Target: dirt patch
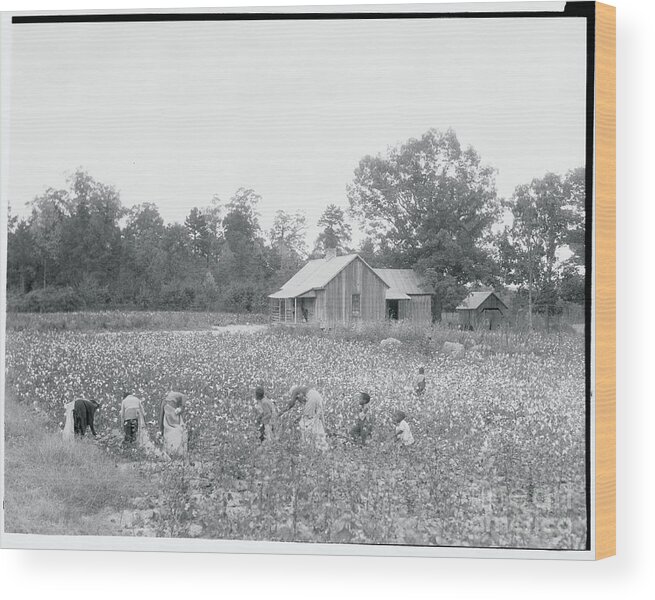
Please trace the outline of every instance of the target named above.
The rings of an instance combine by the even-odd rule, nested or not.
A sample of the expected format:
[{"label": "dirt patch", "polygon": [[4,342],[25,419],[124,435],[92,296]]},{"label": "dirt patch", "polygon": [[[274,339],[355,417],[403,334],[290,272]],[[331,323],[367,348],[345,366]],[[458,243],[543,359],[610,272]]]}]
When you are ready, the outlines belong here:
[{"label": "dirt patch", "polygon": [[[215,335],[234,334],[252,334],[266,331],[269,327],[268,325],[258,324],[234,324],[223,326],[214,326],[210,329],[169,330],[168,331],[158,330],[154,333],[171,333],[185,335],[208,333]],[[93,333],[93,335],[116,336],[126,333],[121,331],[99,331]]]},{"label": "dirt patch", "polygon": [[233,324],[235,325],[218,326],[212,328],[212,332],[216,335],[238,333],[244,333],[251,334],[265,331],[268,327],[268,325],[256,324]]}]

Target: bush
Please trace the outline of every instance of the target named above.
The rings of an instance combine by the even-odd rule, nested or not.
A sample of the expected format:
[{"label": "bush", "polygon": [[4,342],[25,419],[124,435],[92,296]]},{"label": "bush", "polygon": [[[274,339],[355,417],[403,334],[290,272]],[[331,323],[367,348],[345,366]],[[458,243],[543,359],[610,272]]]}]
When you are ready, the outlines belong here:
[{"label": "bush", "polygon": [[100,286],[94,282],[89,280],[84,280],[78,287],[79,294],[83,300],[85,307],[106,307],[112,304],[112,297],[109,288]]},{"label": "bush", "polygon": [[252,313],[247,314],[216,312],[176,311],[126,311],[112,310],[110,311],[94,311],[38,314],[11,312],[7,312],[7,331],[57,331],[61,330],[78,331],[136,331],[208,330],[213,327],[242,324],[268,324],[268,315]]},{"label": "bush", "polygon": [[83,295],[78,291],[70,287],[61,288],[47,287],[46,288],[34,290],[22,296],[8,295],[8,310],[18,312],[37,312],[41,313],[62,312],[68,312],[77,311],[85,308],[86,304]]},{"label": "bush", "polygon": [[161,304],[163,307],[175,310],[182,310],[190,308],[194,302],[195,292],[191,287],[169,286],[163,286],[161,294]]},{"label": "bush", "polygon": [[258,312],[266,312],[268,305],[265,293],[255,285],[250,283],[234,283],[225,289],[222,295],[223,307],[229,311],[245,311],[249,313]]}]

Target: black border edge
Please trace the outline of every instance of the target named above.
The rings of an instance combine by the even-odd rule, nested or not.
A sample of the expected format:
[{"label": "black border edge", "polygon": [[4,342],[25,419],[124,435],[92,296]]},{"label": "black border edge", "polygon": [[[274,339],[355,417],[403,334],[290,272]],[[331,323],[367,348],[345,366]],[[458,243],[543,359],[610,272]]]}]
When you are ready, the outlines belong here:
[{"label": "black border edge", "polygon": [[587,57],[586,72],[586,130],[585,153],[585,444],[587,531],[586,549],[591,551],[591,529],[596,524],[592,522],[591,486],[592,482],[591,463],[592,459],[591,436],[592,431],[591,394],[591,355],[593,287],[593,262],[592,258],[595,253],[593,246],[594,176],[595,140],[595,63],[596,41],[596,2],[575,2],[576,8],[582,8],[586,13],[586,53]]},{"label": "black border edge", "polygon": [[595,2],[587,1],[566,2],[564,11],[523,11],[455,12],[396,12],[390,11],[368,12],[254,12],[210,13],[206,12],[186,13],[99,13],[77,14],[73,13],[18,15],[12,16],[12,24],[80,23],[144,22],[224,21],[301,20],[365,20],[459,18],[532,18],[555,17],[589,17],[595,14]]}]

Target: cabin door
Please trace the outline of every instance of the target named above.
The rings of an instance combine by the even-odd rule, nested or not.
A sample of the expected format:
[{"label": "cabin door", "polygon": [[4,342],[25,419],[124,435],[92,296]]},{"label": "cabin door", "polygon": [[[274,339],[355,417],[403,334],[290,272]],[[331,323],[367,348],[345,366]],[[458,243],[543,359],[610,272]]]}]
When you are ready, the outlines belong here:
[{"label": "cabin door", "polygon": [[315,298],[300,298],[298,309],[299,309],[298,322],[306,323],[312,321],[314,316],[315,310]]},{"label": "cabin door", "polygon": [[399,316],[399,300],[386,300],[386,308],[387,318],[390,320],[398,320]]},{"label": "cabin door", "polygon": [[497,308],[488,308],[483,310],[482,314],[482,318],[486,329],[493,330],[499,328],[501,324],[502,319],[502,315],[501,311]]}]

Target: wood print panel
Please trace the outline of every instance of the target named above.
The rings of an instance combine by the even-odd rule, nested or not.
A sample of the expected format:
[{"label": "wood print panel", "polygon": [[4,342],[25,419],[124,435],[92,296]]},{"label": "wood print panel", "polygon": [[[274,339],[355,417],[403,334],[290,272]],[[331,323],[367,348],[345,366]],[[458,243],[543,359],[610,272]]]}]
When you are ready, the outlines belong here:
[{"label": "wood print panel", "polygon": [[600,559],[616,554],[616,327],[615,309],[616,295],[615,273],[616,251],[616,65],[616,12],[613,6],[596,3],[596,73],[595,140],[596,144],[595,171],[596,201],[595,205],[596,249],[595,273],[596,281],[595,299],[596,319],[596,394],[595,401],[596,419],[595,494],[596,558]]}]

